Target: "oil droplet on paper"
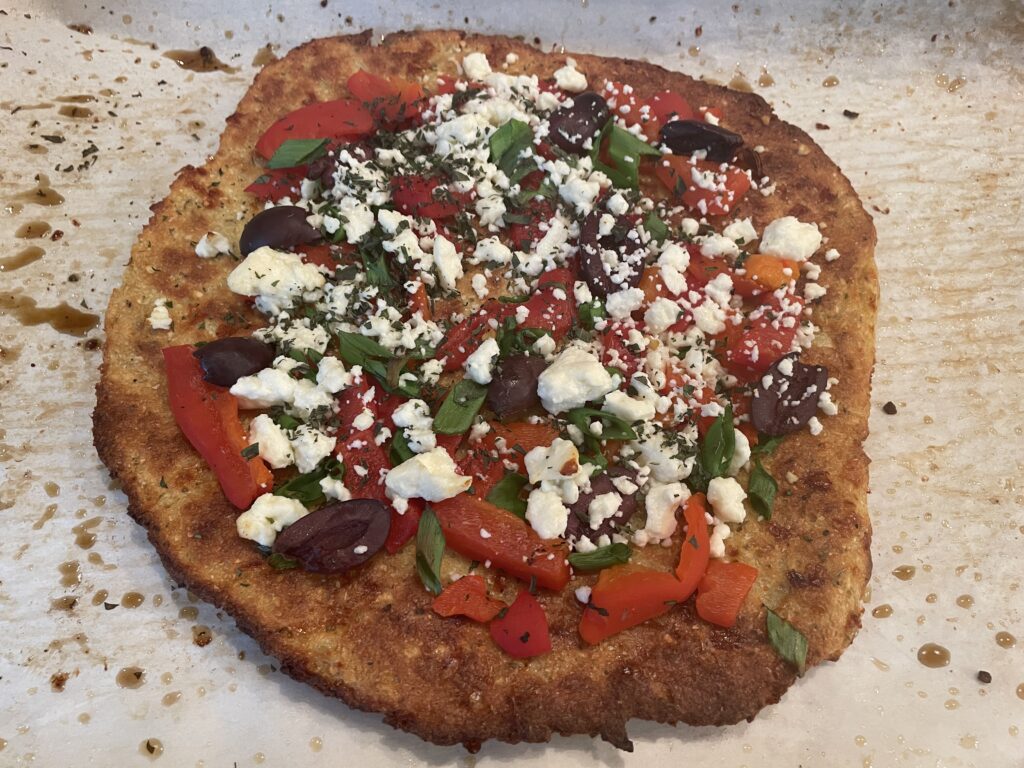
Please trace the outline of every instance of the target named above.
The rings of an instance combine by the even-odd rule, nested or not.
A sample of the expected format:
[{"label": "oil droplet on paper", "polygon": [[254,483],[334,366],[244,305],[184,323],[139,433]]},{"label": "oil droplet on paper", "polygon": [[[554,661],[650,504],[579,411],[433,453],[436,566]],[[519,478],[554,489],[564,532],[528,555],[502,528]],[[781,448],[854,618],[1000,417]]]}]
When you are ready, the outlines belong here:
[{"label": "oil droplet on paper", "polygon": [[46,522],[52,518],[57,510],[58,506],[57,504],[49,504],[45,509],[42,516],[38,520],[33,523],[32,530],[39,530],[44,526]]},{"label": "oil droplet on paper", "polygon": [[80,723],[84,725],[89,723],[91,720],[91,715],[87,713],[80,713],[77,718]]},{"label": "oil droplet on paper", "polygon": [[6,739],[0,738],[0,751],[3,751],[6,747],[8,743]]},{"label": "oil droplet on paper", "polygon": [[996,643],[1001,647],[1007,649],[1014,647],[1016,643],[1016,640],[1014,636],[1008,632],[1000,631],[995,636]]},{"label": "oil droplet on paper", "polygon": [[93,596],[91,601],[93,606],[97,606],[105,602],[109,594],[106,589],[100,589],[95,592]]},{"label": "oil droplet on paper", "polygon": [[179,610],[179,618],[190,620],[195,620],[198,616],[198,608],[191,606],[185,606]]},{"label": "oil droplet on paper", "polygon": [[238,69],[230,66],[221,61],[210,47],[203,46],[196,50],[169,50],[162,55],[166,58],[172,59],[180,68],[195,72],[204,72],[220,71],[228,73],[237,73]]},{"label": "oil droplet on paper", "polygon": [[253,761],[257,764],[262,764],[266,758],[263,752],[258,752],[253,755]]},{"label": "oil droplet on paper", "polygon": [[959,702],[955,699],[947,699],[944,705],[945,709],[950,710],[954,710],[959,708]]},{"label": "oil droplet on paper", "polygon": [[916,573],[916,567],[912,565],[900,565],[891,572],[896,578],[905,581],[912,579]]},{"label": "oil droplet on paper", "polygon": [[49,177],[44,174],[38,174],[35,178],[37,184],[35,188],[19,194],[15,198],[11,205],[16,205],[19,203],[35,204],[50,207],[62,204],[66,199],[51,187]]},{"label": "oil droplet on paper", "polygon": [[23,224],[16,230],[15,237],[21,239],[38,239],[46,236],[52,229],[50,223],[43,221],[31,221]]},{"label": "oil droplet on paper", "polygon": [[890,665],[883,661],[874,657],[873,656],[871,660],[875,667],[881,671],[889,671]]},{"label": "oil droplet on paper", "polygon": [[828,75],[822,82],[822,86],[828,88],[836,87],[840,82],[838,78],[832,75]]},{"label": "oil droplet on paper", "polygon": [[960,607],[966,609],[971,608],[974,604],[974,598],[970,595],[964,594],[956,597],[956,604]]},{"label": "oil droplet on paper", "polygon": [[44,490],[47,495],[52,498],[59,496],[60,492],[60,486],[56,483],[51,481],[44,483]]},{"label": "oil droplet on paper", "polygon": [[970,735],[966,735],[961,738],[959,743],[961,747],[967,749],[973,749],[977,748],[978,742],[977,736]]},{"label": "oil droplet on paper", "polygon": [[150,738],[143,741],[140,745],[140,753],[154,760],[158,758],[163,754],[164,750],[162,743],[159,739]]},{"label": "oil droplet on paper", "polygon": [[122,668],[117,674],[116,681],[119,687],[129,689],[138,689],[144,684],[145,678],[145,672],[142,668],[135,666]]},{"label": "oil droplet on paper", "polygon": [[182,691],[173,691],[166,694],[162,697],[162,702],[163,706],[168,707],[174,705],[182,698]]},{"label": "oil droplet on paper", "polygon": [[889,604],[883,604],[876,607],[872,611],[872,616],[876,618],[887,618],[893,615],[893,607]]},{"label": "oil droplet on paper", "polygon": [[854,740],[854,743],[858,746],[862,747],[866,745],[867,741],[866,737],[862,735],[857,735]]},{"label": "oil droplet on paper", "polygon": [[1023,682],[1017,686],[1016,693],[1020,699],[1024,700],[1024,682]]},{"label": "oil droplet on paper", "polygon": [[51,307],[38,307],[35,299],[18,293],[0,294],[0,312],[9,311],[22,326],[35,326],[47,324],[60,333],[81,337],[98,324],[100,319],[98,315],[84,312],[63,302]]},{"label": "oil droplet on paper", "polygon": [[929,593],[925,598],[927,603],[932,604],[936,603],[938,599],[938,595],[935,593]]},{"label": "oil droplet on paper", "polygon": [[76,545],[83,549],[90,549],[95,544],[96,538],[96,534],[91,532],[91,529],[97,527],[103,519],[100,517],[94,517],[75,526],[71,529],[75,536],[75,541]]},{"label": "oil droplet on paper", "polygon": [[39,260],[45,255],[45,251],[41,248],[37,246],[28,246],[13,256],[0,259],[0,272],[13,271],[29,265]]},{"label": "oil droplet on paper", "polygon": [[196,625],[192,627],[193,643],[199,647],[204,647],[212,641],[213,637],[210,628],[204,625]]},{"label": "oil droplet on paper", "polygon": [[65,587],[71,587],[78,586],[81,581],[81,568],[78,560],[63,562],[58,568],[59,571],[62,575],[60,583]]},{"label": "oil droplet on paper", "polygon": [[931,668],[939,668],[947,666],[950,662],[950,652],[943,646],[933,643],[926,643],[918,650],[917,657],[919,662],[925,666]]},{"label": "oil droplet on paper", "polygon": [[163,684],[166,685],[170,684],[173,680],[173,676],[171,672],[166,672],[161,675],[160,679]]},{"label": "oil droplet on paper", "polygon": [[140,593],[132,591],[124,594],[121,599],[121,605],[126,608],[133,609],[142,605],[146,598]]},{"label": "oil droplet on paper", "polygon": [[321,752],[323,745],[323,740],[319,737],[313,737],[309,743],[310,749],[314,752]]}]

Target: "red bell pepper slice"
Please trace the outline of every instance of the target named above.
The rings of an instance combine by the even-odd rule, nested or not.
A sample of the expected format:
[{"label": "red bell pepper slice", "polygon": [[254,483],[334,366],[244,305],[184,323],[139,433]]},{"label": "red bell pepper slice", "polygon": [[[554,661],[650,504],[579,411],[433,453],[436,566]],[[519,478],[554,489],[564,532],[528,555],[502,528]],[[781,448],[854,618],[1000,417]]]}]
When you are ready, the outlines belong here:
[{"label": "red bell pepper slice", "polygon": [[260,137],[255,148],[258,155],[269,160],[284,141],[302,139],[327,139],[348,141],[370,135],[373,130],[373,122],[371,114],[359,100],[339,99],[325,102],[316,102],[300,108],[279,119]]},{"label": "red bell pepper slice", "polygon": [[573,292],[575,276],[571,269],[559,268],[545,273],[540,276],[537,290],[525,304],[529,312],[525,325],[529,327],[538,328],[548,331],[556,341],[560,341],[572,328],[575,321],[575,310],[576,304]]},{"label": "red bell pepper slice", "polygon": [[480,575],[472,574],[463,577],[447,586],[432,602],[433,611],[442,617],[465,616],[477,622],[484,623],[491,621],[506,605],[499,600],[488,597],[486,583]]},{"label": "red bell pepper slice", "polygon": [[265,169],[262,175],[244,189],[245,191],[262,201],[279,199],[285,196],[291,195],[298,189],[305,174],[303,168],[286,168],[282,169]]},{"label": "red bell pepper slice", "polygon": [[385,540],[384,547],[389,554],[395,554],[410,540],[416,535],[419,525],[420,518],[426,503],[421,499],[410,499],[405,514],[400,514],[392,507],[390,512],[391,522],[388,535]]},{"label": "red bell pepper slice", "polygon": [[449,329],[445,340],[438,348],[435,354],[436,359],[446,358],[444,370],[449,372],[461,369],[465,361],[480,345],[483,334],[491,330],[490,320],[494,320],[500,324],[505,318],[515,313],[515,305],[503,303],[496,300],[488,300],[471,316]]},{"label": "red bell pepper slice", "polygon": [[214,472],[227,499],[239,509],[248,509],[257,497],[272,490],[274,476],[260,457],[247,459],[240,454],[247,445],[246,434],[238,415],[238,400],[227,389],[213,385],[203,379],[202,368],[193,353],[195,348],[189,345],[164,348],[163,352],[168,385],[168,395],[172,413],[181,431]]},{"label": "red bell pepper slice", "polygon": [[584,641],[592,645],[610,636],[667,612],[677,603],[685,599],[683,586],[674,574],[660,571],[634,564],[622,564],[603,569],[592,591],[590,601],[586,606],[579,627],[579,632]]},{"label": "red bell pepper slice", "polygon": [[686,536],[681,545],[679,561],[676,570],[676,575],[680,582],[684,601],[696,590],[707,569],[710,557],[710,540],[706,518],[706,496],[702,493],[691,495],[684,507],[684,518],[687,525]]},{"label": "red bell pepper slice", "polygon": [[517,464],[518,471],[525,472],[525,454],[537,447],[548,447],[559,435],[558,430],[552,425],[548,423],[535,424],[528,422],[512,422],[508,423],[492,422],[491,436],[504,439],[506,450],[513,449],[511,454],[503,454],[502,458],[513,462]]},{"label": "red bell pepper slice", "polygon": [[387,130],[395,130],[413,121],[420,114],[424,97],[424,90],[419,84],[397,78],[384,78],[359,69],[347,80],[347,86],[350,93],[361,101],[373,117],[375,124]]},{"label": "red bell pepper slice", "polygon": [[706,572],[697,589],[696,609],[699,616],[706,621],[727,628],[734,626],[739,612],[745,599],[757,577],[757,569],[744,563],[715,560],[710,562]]},{"label": "red bell pepper slice", "polygon": [[493,640],[503,651],[516,658],[530,658],[549,652],[551,645],[547,619],[542,607],[533,595],[526,589],[521,589],[516,599],[504,614],[490,622],[489,629]]},{"label": "red bell pepper slice", "polygon": [[462,494],[432,506],[445,535],[447,546],[466,557],[482,562],[489,561],[491,565],[525,581],[535,578],[538,585],[556,591],[561,589],[569,582],[569,569],[565,544],[559,540],[544,540],[522,519],[477,497]]},{"label": "red bell pepper slice", "polygon": [[[708,161],[692,161],[689,156],[675,155],[664,155],[654,163],[655,175],[669,191],[681,199],[684,205],[692,211],[697,211],[703,215],[719,216],[727,213],[734,208],[750,188],[750,179],[746,172],[734,166],[728,166],[724,173],[719,170],[721,164]],[[711,172],[723,175],[724,190],[709,190],[694,183],[692,173],[694,166],[700,172]]]},{"label": "red bell pepper slice", "polygon": [[[466,207],[472,198],[472,194],[454,192],[448,189],[440,180],[417,175],[399,175],[391,178],[390,182],[392,198],[396,208],[405,215],[441,220],[453,217]],[[441,194],[435,194],[440,188]]]}]

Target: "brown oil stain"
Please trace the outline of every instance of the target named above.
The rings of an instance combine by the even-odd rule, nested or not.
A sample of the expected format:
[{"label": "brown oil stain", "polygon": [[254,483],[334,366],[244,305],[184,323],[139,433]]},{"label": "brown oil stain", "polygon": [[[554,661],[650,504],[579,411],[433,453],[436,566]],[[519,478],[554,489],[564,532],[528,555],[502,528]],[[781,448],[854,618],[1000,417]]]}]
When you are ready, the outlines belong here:
[{"label": "brown oil stain", "polygon": [[45,145],[33,143],[31,143],[25,146],[25,150],[30,154],[40,155],[49,153],[49,149]]},{"label": "brown oil stain", "polygon": [[202,73],[216,71],[231,73],[238,73],[238,68],[230,66],[221,61],[210,47],[203,46],[195,50],[170,50],[165,52],[163,56],[172,60],[181,68],[194,72]]},{"label": "brown oil stain", "polygon": [[312,737],[309,743],[310,749],[314,752],[320,752],[323,747],[323,740],[319,737]]},{"label": "brown oil stain", "polygon": [[967,749],[976,749],[978,744],[978,740],[976,736],[972,735],[965,735],[960,738],[959,743],[962,748]]},{"label": "brown oil stain", "polygon": [[967,84],[967,79],[961,75],[951,79],[946,73],[941,73],[935,77],[935,82],[937,86],[944,89],[949,93],[955,93]]},{"label": "brown oil stain", "polygon": [[57,102],[71,104],[77,104],[90,103],[98,100],[95,96],[88,94],[76,94],[72,95],[59,97],[55,99]]},{"label": "brown oil stain", "polygon": [[80,723],[84,725],[89,723],[91,720],[91,715],[88,713],[80,713],[77,718]]},{"label": "brown oil stain", "polygon": [[46,494],[51,498],[57,498],[60,494],[60,487],[57,483],[50,481],[45,482],[43,487]]},{"label": "brown oil stain", "polygon": [[126,608],[133,609],[142,605],[145,600],[145,596],[138,592],[131,591],[124,594],[121,599],[121,605]]},{"label": "brown oil stain", "polygon": [[1018,698],[1024,700],[1024,681],[1017,686],[1016,690],[1016,694]]},{"label": "brown oil stain", "polygon": [[162,705],[166,707],[174,706],[182,697],[182,691],[173,691],[166,694],[162,697]]},{"label": "brown oil stain", "polygon": [[822,85],[823,87],[830,88],[836,87],[840,82],[838,78],[832,75],[829,75],[823,80]]},{"label": "brown oil stain", "polygon": [[196,625],[192,627],[192,633],[193,643],[199,647],[204,647],[208,645],[212,642],[213,638],[212,632],[209,627],[202,625]]},{"label": "brown oil stain", "polygon": [[75,526],[71,529],[75,536],[75,541],[76,545],[83,549],[89,549],[93,547],[97,537],[91,530],[99,525],[102,521],[102,517],[93,517]]},{"label": "brown oil stain", "polygon": [[120,669],[116,676],[116,682],[119,687],[129,689],[138,689],[145,683],[145,672],[142,668],[135,666],[130,666]]},{"label": "brown oil stain", "polygon": [[107,598],[109,594],[108,590],[104,589],[100,589],[95,592],[92,597],[91,600],[92,605],[98,606],[106,602]]},{"label": "brown oil stain", "polygon": [[883,604],[876,607],[872,611],[872,616],[876,618],[887,618],[893,615],[893,607],[889,604]]},{"label": "brown oil stain", "polygon": [[274,52],[272,45],[268,43],[268,44],[259,49],[255,55],[252,62],[252,67],[261,67],[279,59]]},{"label": "brown oil stain", "polygon": [[69,595],[51,600],[51,610],[57,610],[69,612],[73,610],[79,599],[75,596]]},{"label": "brown oil stain", "polygon": [[938,601],[938,597],[937,593],[929,593],[925,599],[927,603],[932,604],[936,603]]},{"label": "brown oil stain", "polygon": [[117,566],[114,564],[105,562],[100,554],[96,552],[90,552],[87,557],[88,562],[93,565],[100,567],[105,571],[117,570]]},{"label": "brown oil stain", "polygon": [[179,614],[179,618],[190,620],[195,620],[198,616],[198,608],[191,606],[185,606],[180,609]]},{"label": "brown oil stain", "polygon": [[971,608],[974,604],[974,599],[971,595],[967,594],[963,594],[956,598],[956,605],[962,608],[967,609]]},{"label": "brown oil stain", "polygon": [[59,693],[64,691],[66,683],[70,676],[67,672],[60,671],[53,674],[50,679],[51,690],[54,692]]},{"label": "brown oil stain", "polygon": [[173,676],[171,672],[166,672],[161,674],[160,680],[162,684],[166,685],[170,684],[173,680]]},{"label": "brown oil stain", "polygon": [[61,564],[58,569],[61,574],[61,578],[60,582],[62,586],[68,588],[78,586],[81,582],[81,567],[79,561],[78,560],[67,561]]},{"label": "brown oil stain", "polygon": [[78,337],[82,337],[98,325],[100,319],[98,315],[81,311],[64,302],[51,307],[39,307],[35,299],[18,293],[0,295],[0,314],[12,314],[22,326],[49,325],[60,333]]},{"label": "brown oil stain", "polygon": [[889,671],[890,665],[883,661],[879,659],[872,657],[871,661],[875,667],[881,671]]},{"label": "brown oil stain", "polygon": [[9,216],[20,214],[23,210],[24,206],[20,203],[9,203],[0,208],[0,215]]},{"label": "brown oil stain", "polygon": [[753,91],[753,88],[748,80],[741,74],[737,73],[728,83],[728,87],[734,90],[742,92],[749,93]]},{"label": "brown oil stain", "polygon": [[65,25],[70,29],[80,34],[87,35],[91,35],[93,32],[93,28],[89,25],[82,23],[72,23]]},{"label": "brown oil stain", "polygon": [[161,606],[164,600],[163,595],[157,594],[152,599],[152,604],[157,607]]},{"label": "brown oil stain", "polygon": [[92,117],[94,114],[93,110],[87,107],[70,104],[59,108],[57,113],[62,116],[77,120],[83,120]]},{"label": "brown oil stain", "polygon": [[40,220],[34,220],[22,224],[15,232],[15,237],[21,239],[38,239],[44,237],[50,233],[52,229],[48,222]]},{"label": "brown oil stain", "polygon": [[48,504],[40,518],[33,523],[32,530],[40,530],[54,515],[57,510],[58,506],[57,504]]},{"label": "brown oil stain", "polygon": [[773,86],[776,82],[766,67],[762,67],[760,75],[757,82],[759,87],[765,88]]},{"label": "brown oil stain", "polygon": [[100,495],[92,499],[92,502],[96,507],[101,508],[105,506],[107,499],[106,495]]},{"label": "brown oil stain", "polygon": [[918,650],[917,657],[918,661],[923,665],[930,668],[939,668],[948,666],[951,658],[949,650],[942,646],[934,643],[926,643]]},{"label": "brown oil stain", "polygon": [[896,578],[905,581],[912,579],[916,573],[916,567],[912,565],[900,565],[891,572]]},{"label": "brown oil stain", "polygon": [[959,708],[959,702],[955,699],[947,699],[944,704],[944,708],[948,710],[955,710]]},{"label": "brown oil stain", "polygon": [[40,205],[50,207],[64,204],[65,198],[50,186],[50,181],[47,175],[41,173],[36,175],[35,179],[37,183],[35,187],[15,196],[9,205],[15,205],[19,203]]},{"label": "brown oil stain", "polygon": [[1000,631],[995,636],[996,643],[1002,648],[1007,649],[1014,647],[1016,643],[1016,639],[1010,632]]},{"label": "brown oil stain", "polygon": [[158,759],[164,753],[164,747],[161,741],[155,738],[146,738],[140,745],[139,752],[152,760]]}]

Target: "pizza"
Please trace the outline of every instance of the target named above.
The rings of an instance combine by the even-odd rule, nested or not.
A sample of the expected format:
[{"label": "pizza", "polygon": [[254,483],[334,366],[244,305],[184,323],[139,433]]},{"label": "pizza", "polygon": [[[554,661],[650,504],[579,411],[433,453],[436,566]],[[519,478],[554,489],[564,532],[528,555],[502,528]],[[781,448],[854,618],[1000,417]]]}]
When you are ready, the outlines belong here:
[{"label": "pizza", "polygon": [[311,41],[263,69],[228,121],[218,151],[203,167],[182,169],[135,245],[123,284],[112,296],[95,420],[96,446],[172,576],[227,612],[295,677],[437,744],[544,741],[554,733],[597,735],[626,750],[628,719],[724,725],[751,718],[813,664],[838,658],[858,630],[870,567],[866,435],[877,289],[873,225],[845,176],[802,131],[779,120],[764,101],[641,62],[579,54],[547,54],[512,39],[437,31],[395,34],[372,47],[370,33]]}]

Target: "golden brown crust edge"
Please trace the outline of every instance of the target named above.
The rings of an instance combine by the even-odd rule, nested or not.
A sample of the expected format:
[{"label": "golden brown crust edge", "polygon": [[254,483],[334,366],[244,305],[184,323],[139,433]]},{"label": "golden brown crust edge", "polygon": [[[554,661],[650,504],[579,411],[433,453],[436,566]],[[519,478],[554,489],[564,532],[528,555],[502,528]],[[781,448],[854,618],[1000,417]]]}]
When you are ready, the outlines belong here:
[{"label": "golden brown crust edge", "polygon": [[[795,676],[766,643],[764,604],[784,615],[809,637],[809,664],[837,658],[859,628],[862,594],[870,573],[870,523],[866,508],[867,459],[864,454],[877,296],[873,226],[846,178],[804,132],[778,120],[761,98],[715,87],[647,63],[575,54],[592,83],[604,77],[631,83],[642,94],[670,87],[695,103],[721,106],[728,126],[766,149],[763,159],[778,188],[774,197],[748,196],[741,210],[759,226],[786,213],[817,222],[842,257],[824,268],[821,282],[830,290],[813,317],[824,330],[810,357],[840,379],[833,392],[841,409],[818,438],[803,432],[787,440],[765,464],[780,481],[780,496],[772,522],[747,522],[729,541],[729,555],[757,565],[761,574],[735,628],[720,630],[697,619],[689,605],[591,648],[582,647],[575,630],[579,615],[571,591],[542,597],[551,625],[553,653],[523,664],[494,648],[483,628],[460,620],[438,621],[414,574],[410,548],[394,557],[379,557],[352,577],[327,577],[271,570],[248,542],[236,537],[233,511],[203,463],[179,434],[167,407],[160,348],[205,339],[258,327],[259,318],[242,310],[223,282],[231,261],[195,259],[189,244],[210,228],[236,239],[242,227],[235,214],[255,211],[243,188],[258,174],[250,149],[270,121],[308,101],[342,96],[344,79],[357,68],[404,76],[435,71],[453,72],[463,50],[482,50],[496,63],[512,50],[521,57],[513,70],[549,74],[563,62],[512,39],[438,31],[395,34],[372,48],[370,33],[311,41],[261,71],[229,120],[218,151],[203,168],[183,168],[135,245],[123,285],[112,296],[106,322],[107,338],[94,418],[96,450],[129,495],[129,513],[145,527],[170,574],[228,613],[293,675],[359,709],[383,713],[386,722],[436,743],[476,746],[485,740],[545,742],[553,733],[598,735],[627,747],[626,722],[631,718],[698,725],[737,723],[779,699]],[[157,295],[173,299],[174,330],[169,333],[152,332],[145,320]],[[641,561],[668,563],[672,551],[641,551]],[[508,592],[511,586],[498,576],[491,587]],[[800,478],[793,486],[780,480],[789,472]]]}]

